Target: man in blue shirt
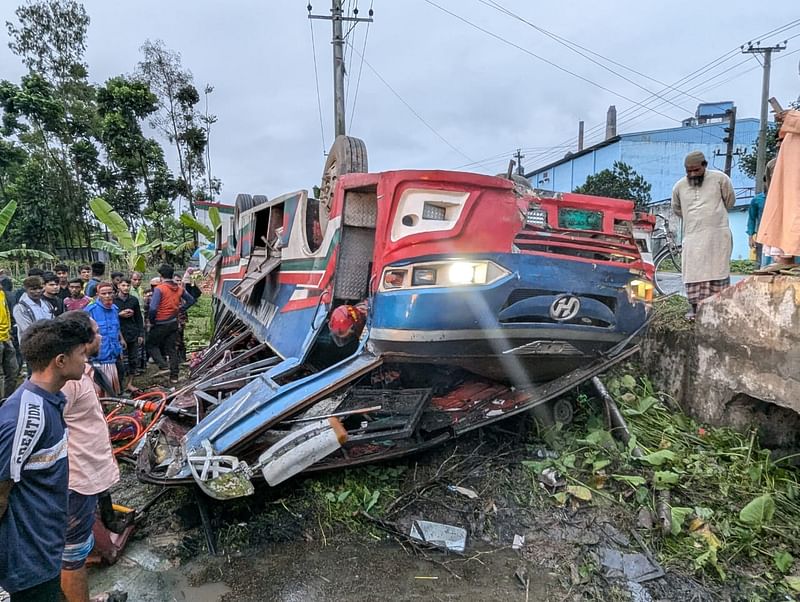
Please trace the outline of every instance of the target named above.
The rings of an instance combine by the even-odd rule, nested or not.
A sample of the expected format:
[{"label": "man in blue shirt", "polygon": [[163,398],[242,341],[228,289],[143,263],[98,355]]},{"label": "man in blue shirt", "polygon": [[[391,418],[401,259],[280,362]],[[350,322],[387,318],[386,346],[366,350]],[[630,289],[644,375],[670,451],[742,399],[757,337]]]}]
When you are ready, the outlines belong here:
[{"label": "man in blue shirt", "polygon": [[102,341],[99,352],[89,359],[93,366],[102,373],[111,390],[107,390],[108,394],[112,396],[119,394],[121,387],[119,372],[117,365],[122,355],[122,351],[126,346],[120,327],[119,310],[114,303],[115,293],[112,283],[108,282],[100,282],[96,288],[98,298],[83,309],[97,322]]},{"label": "man in blue shirt", "polygon": [[60,391],[67,381],[81,379],[86,359],[86,345],[93,340],[93,333],[83,325],[74,322],[36,321],[27,331],[21,342],[22,355],[32,370],[31,377],[20,386],[0,408],[0,586],[11,595],[11,601],[28,601],[57,602],[61,600],[60,571],[65,539],[68,490],[67,437],[62,412],[65,400]]},{"label": "man in blue shirt", "polygon": [[762,245],[755,241],[755,235],[758,230],[763,212],[766,198],[766,194],[762,192],[754,196],[750,203],[748,211],[748,219],[747,228],[748,242],[751,249],[755,249],[756,253],[756,262],[759,267],[762,261]]}]

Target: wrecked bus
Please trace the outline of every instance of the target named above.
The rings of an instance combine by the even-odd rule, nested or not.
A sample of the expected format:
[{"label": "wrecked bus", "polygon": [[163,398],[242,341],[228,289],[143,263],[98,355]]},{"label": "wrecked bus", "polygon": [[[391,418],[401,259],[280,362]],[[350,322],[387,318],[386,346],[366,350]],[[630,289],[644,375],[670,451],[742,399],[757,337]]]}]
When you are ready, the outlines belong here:
[{"label": "wrecked bus", "polygon": [[[253,476],[263,476],[272,486],[297,473],[382,460],[424,449],[467,431],[538,406],[549,408],[557,420],[568,421],[572,408],[557,396],[632,353],[632,341],[647,322],[653,272],[648,253],[649,218],[635,219],[633,202],[567,193],[540,192],[510,178],[437,170],[407,170],[367,173],[365,148],[360,140],[340,136],[330,153],[317,200],[303,190],[273,198],[239,195],[234,217],[219,228],[214,267],[216,338],[194,368],[192,382],[169,397],[170,406],[144,439],[138,455],[138,475],[145,481],[167,484],[197,483],[208,494],[221,499],[250,493]],[[331,335],[328,319],[335,307],[360,304],[367,309],[363,332],[342,346]]]}]

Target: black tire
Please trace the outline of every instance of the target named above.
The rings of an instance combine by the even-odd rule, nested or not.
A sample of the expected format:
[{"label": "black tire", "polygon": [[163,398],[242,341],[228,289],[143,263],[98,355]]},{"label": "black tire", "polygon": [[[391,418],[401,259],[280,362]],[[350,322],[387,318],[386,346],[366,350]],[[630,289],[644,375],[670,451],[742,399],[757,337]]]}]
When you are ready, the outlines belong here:
[{"label": "black tire", "polygon": [[328,154],[322,174],[320,188],[320,197],[321,213],[328,215],[336,182],[339,176],[350,173],[364,173],[368,171],[368,163],[366,146],[362,139],[341,135],[336,138]]},{"label": "black tire", "polygon": [[574,409],[572,403],[569,399],[563,399],[563,398],[555,401],[552,408],[554,421],[563,425],[568,425],[572,422],[574,414]]},{"label": "black tire", "polygon": [[668,245],[660,250],[654,259],[654,285],[656,290],[659,295],[664,295],[669,293],[667,292],[665,274],[680,274],[682,257],[681,253],[682,249],[680,245],[675,246],[676,253],[674,255]]},{"label": "black tire", "polygon": [[235,207],[241,212],[251,209],[253,206],[253,197],[249,194],[241,193],[237,195],[235,202]]},{"label": "black tire", "polygon": [[253,195],[252,198],[252,207],[256,207],[268,202],[268,197],[265,195]]}]

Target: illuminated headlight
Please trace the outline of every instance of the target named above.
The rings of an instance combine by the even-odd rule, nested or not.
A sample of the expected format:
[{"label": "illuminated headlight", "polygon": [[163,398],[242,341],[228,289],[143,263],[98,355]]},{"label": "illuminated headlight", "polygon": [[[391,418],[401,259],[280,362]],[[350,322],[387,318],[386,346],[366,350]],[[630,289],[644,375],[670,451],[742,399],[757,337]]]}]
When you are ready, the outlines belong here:
[{"label": "illuminated headlight", "polygon": [[450,267],[448,271],[449,281],[453,284],[471,284],[475,283],[475,264],[464,262],[455,262]]},{"label": "illuminated headlight", "polygon": [[461,260],[444,260],[446,261],[428,262],[402,268],[388,267],[384,270],[381,285],[381,290],[391,290],[421,287],[437,287],[482,285],[491,283],[511,273],[494,262],[486,260],[471,261]]},{"label": "illuminated headlight", "polygon": [[437,270],[434,268],[416,268],[413,270],[412,281],[412,286],[431,286],[436,284],[436,276]]},{"label": "illuminated headlight", "polygon": [[650,281],[643,279],[637,279],[630,281],[626,287],[628,298],[631,303],[639,302],[652,303],[654,291],[654,285]]}]

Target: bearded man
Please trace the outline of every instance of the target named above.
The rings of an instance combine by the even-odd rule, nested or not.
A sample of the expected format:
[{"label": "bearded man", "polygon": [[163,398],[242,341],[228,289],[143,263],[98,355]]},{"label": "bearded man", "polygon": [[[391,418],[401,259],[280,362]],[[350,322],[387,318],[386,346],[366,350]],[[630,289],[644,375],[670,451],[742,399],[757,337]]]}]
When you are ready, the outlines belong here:
[{"label": "bearded man", "polygon": [[730,261],[732,249],[732,235],[730,230],[728,212],[735,204],[735,192],[730,178],[722,172],[707,169],[707,162],[702,152],[694,150],[685,157],[686,176],[678,181],[673,187],[671,204],[673,212],[683,220],[682,277],[692,309],[687,315],[687,319],[693,319],[699,302],[730,285]]}]

